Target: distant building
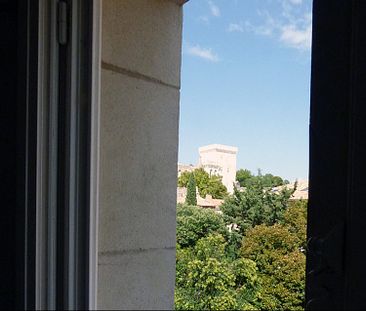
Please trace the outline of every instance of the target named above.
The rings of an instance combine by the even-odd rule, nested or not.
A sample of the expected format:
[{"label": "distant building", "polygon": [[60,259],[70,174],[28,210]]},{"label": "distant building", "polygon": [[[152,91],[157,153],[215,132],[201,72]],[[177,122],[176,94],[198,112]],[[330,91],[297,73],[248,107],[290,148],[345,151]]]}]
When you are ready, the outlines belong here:
[{"label": "distant building", "polygon": [[177,187],[177,202],[178,204],[183,203],[185,203],[185,201],[187,194],[187,188],[185,187]]},{"label": "distant building", "polygon": [[[308,188],[309,188],[308,184],[308,180],[298,180],[296,189],[291,198],[289,199],[292,200],[308,200]],[[290,186],[288,187],[293,189],[294,185],[294,183],[291,184],[287,186]]]},{"label": "distant building", "polygon": [[182,164],[178,163],[178,177],[180,177],[182,173],[187,172],[192,172],[196,169],[198,168],[198,167],[191,164],[187,165],[186,164]]},{"label": "distant building", "polygon": [[219,208],[222,204],[225,201],[222,199],[213,199],[212,196],[207,194],[205,198],[203,198],[199,196],[197,196],[197,205],[203,208],[208,208],[216,210],[219,210]]},{"label": "distant building", "polygon": [[[203,198],[199,195],[198,190],[196,191],[197,195],[197,206],[204,208],[208,208],[216,210],[218,210],[220,206],[224,201],[225,200],[219,199],[213,199],[211,195],[207,195],[205,196],[207,197]],[[178,187],[177,190],[177,203],[185,203],[185,201],[187,194],[187,188],[185,187]]]},{"label": "distant building", "polygon": [[222,182],[226,187],[229,193],[232,194],[234,190],[234,185],[236,178],[236,160],[238,149],[237,147],[216,144],[204,146],[199,148],[199,167],[202,167],[205,171],[211,175],[218,175],[222,176]]},{"label": "distant building", "polygon": [[[308,180],[298,180],[296,189],[292,195],[290,199],[291,200],[308,200]],[[295,183],[291,183],[291,184],[286,185],[273,188],[274,193],[275,192],[278,192],[285,188],[289,189],[293,189],[295,185]]]}]

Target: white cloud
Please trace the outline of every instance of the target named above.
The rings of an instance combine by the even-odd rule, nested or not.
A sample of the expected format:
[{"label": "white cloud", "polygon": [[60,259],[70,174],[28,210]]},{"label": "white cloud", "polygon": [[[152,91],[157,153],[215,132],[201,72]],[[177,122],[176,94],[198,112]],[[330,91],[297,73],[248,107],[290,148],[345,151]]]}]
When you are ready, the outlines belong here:
[{"label": "white cloud", "polygon": [[301,50],[310,50],[311,46],[312,36],[312,15],[308,12],[296,18],[291,18],[289,23],[283,25],[280,30],[280,41],[287,45],[287,46]]},{"label": "white cloud", "polygon": [[280,39],[282,42],[291,47],[301,50],[309,50],[311,47],[311,39],[312,29],[311,24],[309,25],[304,29],[299,29],[296,25],[292,24],[288,25],[286,25],[282,27]]},{"label": "white cloud", "polygon": [[289,5],[289,1],[293,4],[301,4],[303,0],[283,0],[282,14],[274,18],[266,11],[258,11],[257,14],[262,19],[262,23],[258,25],[254,25],[249,21],[245,21],[245,30],[258,35],[267,36],[274,38],[286,46],[292,48],[304,51],[310,50],[311,46],[312,24],[312,17],[310,12],[305,12],[293,11]]},{"label": "white cloud", "polygon": [[291,3],[295,5],[298,5],[302,3],[302,0],[289,0],[290,2]]},{"label": "white cloud", "polygon": [[186,49],[187,54],[198,57],[204,59],[208,61],[214,62],[218,62],[219,60],[218,56],[214,52],[213,53],[211,48],[202,48],[198,45],[194,45],[196,46],[188,46]]},{"label": "white cloud", "polygon": [[200,16],[198,19],[199,21],[206,25],[209,25],[210,21],[209,23],[209,18],[206,16]]},{"label": "white cloud", "polygon": [[242,24],[230,23],[227,30],[230,32],[244,32],[244,26],[243,28]]},{"label": "white cloud", "polygon": [[212,15],[216,17],[219,17],[221,14],[219,7],[212,2],[214,1],[209,0],[208,2],[210,9]]},{"label": "white cloud", "polygon": [[262,25],[254,25],[252,24],[248,21],[246,21],[245,24],[245,29],[249,32],[251,32],[257,34],[257,35],[270,36],[272,35],[276,27],[275,25],[270,23],[266,23]]},{"label": "white cloud", "polygon": [[250,21],[246,21],[245,23],[245,27],[246,31],[254,33],[258,35],[268,36],[272,36],[276,30],[279,26],[279,23],[267,12],[258,11],[257,13],[263,20],[264,18],[264,23],[263,23],[259,25],[253,25]]}]

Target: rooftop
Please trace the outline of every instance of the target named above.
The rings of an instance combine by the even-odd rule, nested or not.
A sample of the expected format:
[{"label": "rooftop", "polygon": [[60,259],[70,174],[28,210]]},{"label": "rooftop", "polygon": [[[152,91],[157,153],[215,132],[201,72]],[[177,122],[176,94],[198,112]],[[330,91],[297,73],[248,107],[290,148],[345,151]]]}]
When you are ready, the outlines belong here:
[{"label": "rooftop", "polygon": [[203,146],[199,148],[199,152],[205,152],[215,150],[221,152],[233,153],[237,153],[238,152],[238,148],[234,146],[223,145],[219,144],[213,144],[209,145]]}]

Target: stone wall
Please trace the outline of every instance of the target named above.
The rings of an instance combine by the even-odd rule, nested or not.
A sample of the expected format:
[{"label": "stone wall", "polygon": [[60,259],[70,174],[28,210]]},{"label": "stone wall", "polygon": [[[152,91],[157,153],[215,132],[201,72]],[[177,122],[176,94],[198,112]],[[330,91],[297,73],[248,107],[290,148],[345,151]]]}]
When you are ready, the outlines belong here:
[{"label": "stone wall", "polygon": [[159,0],[104,0],[103,5],[102,32],[101,122],[99,229],[98,281],[98,309],[172,309],[174,296],[175,266],[176,189],[177,171],[178,127],[182,28],[182,8],[177,1]]}]

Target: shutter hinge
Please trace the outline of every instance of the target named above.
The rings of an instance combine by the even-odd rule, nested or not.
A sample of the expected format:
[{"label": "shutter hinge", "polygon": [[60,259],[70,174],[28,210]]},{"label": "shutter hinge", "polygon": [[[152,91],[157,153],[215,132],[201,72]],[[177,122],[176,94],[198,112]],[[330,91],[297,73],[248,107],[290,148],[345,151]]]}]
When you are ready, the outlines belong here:
[{"label": "shutter hinge", "polygon": [[59,1],[57,5],[57,16],[58,40],[59,44],[63,45],[67,44],[68,35],[68,31],[67,10],[67,3],[62,1]]}]

